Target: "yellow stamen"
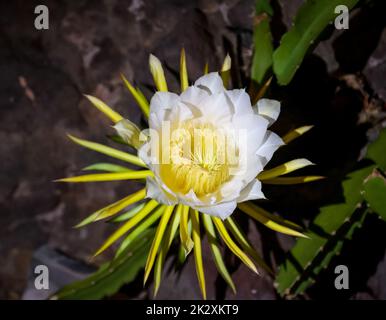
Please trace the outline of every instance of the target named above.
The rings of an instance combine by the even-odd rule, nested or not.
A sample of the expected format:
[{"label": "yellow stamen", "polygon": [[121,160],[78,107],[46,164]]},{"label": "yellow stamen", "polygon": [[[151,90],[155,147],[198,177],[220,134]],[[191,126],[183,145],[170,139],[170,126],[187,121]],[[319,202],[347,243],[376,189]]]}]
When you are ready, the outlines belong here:
[{"label": "yellow stamen", "polygon": [[173,131],[170,143],[170,163],[161,165],[161,179],[175,192],[186,194],[192,189],[198,197],[214,192],[222,184],[229,179],[229,166],[225,154],[225,138],[213,125],[207,124],[199,124],[191,122],[182,123],[177,133]]}]

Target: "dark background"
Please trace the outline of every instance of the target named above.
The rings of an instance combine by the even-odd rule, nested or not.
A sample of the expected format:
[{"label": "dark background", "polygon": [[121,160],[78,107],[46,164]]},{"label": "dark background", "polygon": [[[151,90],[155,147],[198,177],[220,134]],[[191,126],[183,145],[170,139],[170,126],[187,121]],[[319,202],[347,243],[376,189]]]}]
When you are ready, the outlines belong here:
[{"label": "dark background", "polygon": [[[96,266],[111,257],[112,252],[90,261],[91,255],[113,228],[106,223],[98,223],[79,230],[71,227],[93,211],[135,190],[133,183],[102,183],[75,185],[55,184],[52,180],[74,174],[89,164],[106,160],[103,156],[80,148],[67,140],[66,133],[94,141],[107,142],[106,135],[112,132],[107,120],[84,99],[82,93],[96,95],[131,120],[141,123],[141,113],[121,83],[119,73],[124,73],[128,79],[140,85],[149,98],[152,94],[150,73],[148,69],[148,55],[153,52],[166,64],[170,89],[178,89],[174,73],[178,66],[180,47],[185,46],[190,77],[196,79],[208,61],[211,72],[219,68],[227,52],[231,53],[233,68],[242,71],[234,77],[234,84],[244,86],[249,73],[252,50],[252,24],[254,0],[203,1],[85,0],[75,1],[2,1],[0,8],[0,299],[20,299],[26,286],[33,254],[41,245],[47,245],[74,259]],[[303,186],[269,188],[265,190],[273,202],[267,206],[298,222],[309,221],[317,214],[319,206],[341,200],[339,180],[360,158],[367,142],[374,139],[380,128],[385,125],[386,79],[386,25],[384,1],[373,1],[352,12],[349,31],[343,32],[330,28],[323,33],[320,43],[305,60],[290,86],[282,89],[274,85],[270,94],[283,102],[282,116],[273,129],[281,134],[296,126],[315,123],[313,131],[274,159],[273,164],[296,157],[306,157],[319,165],[308,172],[329,176],[328,180]],[[305,298],[386,299],[385,223],[370,216],[340,256],[331,261],[332,268],[322,272],[320,281],[307,294]],[[234,297],[218,277],[205,245],[208,298],[278,299],[269,276],[255,276],[243,266],[235,266],[233,276],[239,292]],[[193,262],[190,258],[180,277],[174,270],[164,278],[158,298],[200,298]],[[264,242],[264,254],[274,267],[279,263],[294,240],[254,226],[250,223],[249,238],[261,250]],[[278,40],[288,26],[301,1],[277,1],[273,2],[276,15],[272,22],[274,40]],[[346,263],[350,270],[350,290],[338,293],[333,287],[333,266]],[[34,27],[34,7],[39,4],[46,4],[50,11],[50,29],[38,31]],[[150,289],[141,290],[140,281],[122,291],[132,298],[150,298]]]}]

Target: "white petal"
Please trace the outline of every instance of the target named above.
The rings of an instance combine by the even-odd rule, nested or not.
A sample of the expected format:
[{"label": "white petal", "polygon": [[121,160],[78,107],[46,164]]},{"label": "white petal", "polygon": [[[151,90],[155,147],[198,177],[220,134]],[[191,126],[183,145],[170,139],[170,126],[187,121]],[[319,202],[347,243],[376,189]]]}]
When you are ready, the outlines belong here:
[{"label": "white petal", "polygon": [[152,162],[152,160],[150,157],[150,143],[148,142],[146,142],[139,148],[137,154],[140,159],[147,165],[149,166]]},{"label": "white petal", "polygon": [[209,121],[216,125],[221,125],[222,121],[224,123],[231,121],[233,113],[233,107],[228,99],[224,93],[218,93],[211,95],[202,100],[201,104],[198,106],[204,120]]},{"label": "white petal", "polygon": [[245,114],[243,115],[234,115],[232,121],[235,129],[239,131],[239,139],[245,139],[245,141],[240,141],[243,145],[240,146],[249,153],[255,153],[259,147],[262,143],[267,131],[268,124],[268,120],[267,120],[261,116],[254,114]]},{"label": "white petal", "polygon": [[262,157],[262,163],[264,167],[272,158],[274,152],[281,146],[285,144],[284,143],[280,137],[276,134],[270,131],[267,131],[267,133],[263,143],[259,149],[257,150],[256,154]]},{"label": "white petal", "polygon": [[191,119],[197,116],[196,112],[193,107],[191,107],[185,103],[179,102],[176,108],[171,112],[169,117],[168,118],[171,122],[172,129],[179,126],[182,122],[186,120]]},{"label": "white petal", "polygon": [[181,93],[180,98],[181,102],[193,105],[194,106],[198,106],[200,105],[202,100],[208,96],[209,94],[208,92],[198,87],[194,86],[189,86],[185,91]]},{"label": "white petal", "polygon": [[153,129],[160,130],[162,126],[162,122],[169,120],[170,115],[172,114],[172,110],[176,108],[179,101],[179,96],[175,94],[170,92],[159,91],[154,94],[152,99],[150,101],[149,127]]},{"label": "white petal", "polygon": [[249,95],[245,92],[245,89],[233,89],[235,90],[230,90],[226,91],[226,95],[228,96],[232,103],[234,107],[234,112],[237,114],[249,114],[253,113],[253,111]]},{"label": "white petal", "polygon": [[198,198],[193,189],[190,190],[185,194],[178,193],[178,197],[181,202],[186,205],[191,206],[195,206],[204,205],[205,203]]},{"label": "white petal", "polygon": [[224,199],[233,199],[239,195],[244,185],[245,185],[239,177],[237,177],[223,184],[220,189],[221,197]]},{"label": "white petal", "polygon": [[[137,156],[144,162],[155,175],[158,175],[160,166],[160,156],[159,152],[160,146],[156,147],[155,145],[157,142],[153,143],[152,141],[149,141],[145,143],[138,149]],[[153,151],[152,149],[153,146]]]},{"label": "white petal", "polygon": [[179,96],[173,93],[160,91],[154,94],[150,102],[149,126],[149,127],[153,129],[160,130],[162,126],[162,122],[169,120],[170,116],[175,110],[179,102]]},{"label": "white petal", "polygon": [[214,94],[219,93],[224,91],[224,88],[222,80],[218,72],[213,72],[203,76],[196,80],[196,81],[193,86],[197,86],[205,90],[208,90],[210,94]]},{"label": "white petal", "polygon": [[268,99],[260,99],[257,103],[257,111],[259,115],[263,116],[269,121],[269,125],[272,125],[277,119],[280,113],[280,102],[276,100]]},{"label": "white petal", "polygon": [[248,131],[249,132],[254,130],[258,130],[263,132],[264,133],[266,132],[268,125],[268,120],[261,116],[253,113],[249,114],[244,114],[234,115],[232,119],[232,123],[236,129],[244,129]]},{"label": "white petal", "polygon": [[223,221],[233,213],[237,206],[237,205],[236,201],[228,201],[230,202],[226,202],[220,203],[216,205],[204,207],[197,207],[196,209],[203,213],[213,216],[220,217]]},{"label": "white petal", "polygon": [[236,168],[231,168],[230,171],[231,175],[232,175],[245,182],[246,183],[248,183],[258,175],[263,169],[262,158],[256,155],[252,154],[253,155],[248,155],[248,156],[245,160],[241,161],[240,162],[239,166]]},{"label": "white petal", "polygon": [[239,197],[237,198],[237,202],[241,202],[249,200],[258,199],[265,199],[265,197],[261,189],[262,186],[260,181],[256,179],[255,179],[249,183],[241,192]]},{"label": "white petal", "polygon": [[157,91],[153,96],[150,102],[150,113],[158,113],[164,110],[165,109],[170,109],[175,108],[180,100],[179,96],[176,94],[169,92],[165,92]]},{"label": "white petal", "polygon": [[177,203],[177,198],[172,194],[166,192],[157,182],[155,178],[151,177],[147,177],[146,182],[146,196],[149,198],[154,199],[158,202],[162,204],[169,205],[173,205]]}]

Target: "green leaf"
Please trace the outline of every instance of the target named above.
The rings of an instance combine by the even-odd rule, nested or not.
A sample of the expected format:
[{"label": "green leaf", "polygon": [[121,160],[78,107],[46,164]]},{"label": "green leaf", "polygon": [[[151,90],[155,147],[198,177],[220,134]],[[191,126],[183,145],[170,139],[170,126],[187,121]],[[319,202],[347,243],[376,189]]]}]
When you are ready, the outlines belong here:
[{"label": "green leaf", "polygon": [[270,4],[270,0],[256,0],[255,9],[255,13],[258,14],[265,12],[271,16],[274,14],[273,9],[271,5]]},{"label": "green leaf", "polygon": [[182,244],[180,244],[178,248],[177,261],[179,266],[183,265],[186,260],[185,251],[185,250]]},{"label": "green leaf", "polygon": [[380,133],[377,139],[368,146],[367,154],[366,156],[367,158],[372,160],[373,161],[384,171],[386,170],[386,151],[385,153],[386,147],[386,129],[385,127]]},{"label": "green leaf", "polygon": [[166,259],[167,253],[175,237],[177,229],[178,229],[181,216],[181,213],[183,205],[179,204],[172,217],[170,221],[167,229],[162,240],[162,241],[158,256],[157,256],[154,268],[154,296],[156,296],[158,292],[161,282],[162,272],[164,263]]},{"label": "green leaf", "polygon": [[162,205],[152,212],[141,224],[140,224],[126,236],[126,237],[121,243],[115,254],[115,258],[119,256],[122,252],[126,252],[125,251],[130,244],[141,234],[146,230],[148,229],[158,220],[165,210],[166,206]]},{"label": "green leaf", "polygon": [[109,263],[103,264],[99,270],[84,280],[78,281],[64,287],[55,294],[51,299],[91,300],[100,299],[106,296],[109,296],[117,292],[122,285],[129,283],[134,280],[140,270],[144,267],[150,246],[155,233],[155,229],[148,229],[141,233],[125,250],[118,258]]},{"label": "green leaf", "polygon": [[343,181],[342,185],[345,202],[331,205],[320,208],[320,212],[309,228],[311,231],[307,233],[310,239],[298,239],[295,245],[288,254],[288,257],[280,267],[279,272],[276,279],[278,292],[282,295],[289,294],[300,294],[313,282],[315,277],[323,268],[327,266],[331,259],[341,248],[345,239],[350,237],[355,227],[361,224],[364,217],[360,213],[354,215],[356,210],[363,200],[363,196],[361,192],[364,180],[373,170],[375,166],[369,166],[353,172],[348,175],[348,179]]},{"label": "green leaf", "polygon": [[131,218],[140,211],[142,210],[146,203],[142,203],[140,204],[135,206],[129,210],[125,212],[111,220],[111,221],[116,223],[126,221]]},{"label": "green leaf", "polygon": [[334,20],[337,15],[334,11],[336,6],[341,5],[347,6],[349,10],[355,6],[358,0],[308,0],[300,8],[295,18],[291,28],[282,38],[280,46],[276,49],[273,55],[273,69],[279,84],[286,85],[290,82],[310,46],[325,28],[330,23]]},{"label": "green leaf", "polygon": [[252,63],[251,73],[251,77],[257,84],[262,85],[268,71],[272,65],[272,60],[273,48],[272,37],[269,24],[270,20],[270,17],[273,13],[272,7],[270,5],[268,0],[257,0],[256,5],[254,23],[253,35],[254,51]]},{"label": "green leaf", "polygon": [[104,251],[112,245],[116,241],[133,228],[151,213],[159,204],[153,199],[148,201],[144,207],[135,215],[131,219],[127,221],[108,237],[94,255],[94,256],[98,255]]},{"label": "green leaf", "polygon": [[299,239],[289,253],[287,258],[280,268],[276,281],[278,291],[281,295],[288,294],[298,294],[303,293],[314,280],[321,270],[327,267],[333,256],[340,252],[345,240],[350,239],[355,229],[361,225],[368,211],[360,208],[364,200],[368,200],[369,207],[385,219],[386,215],[385,211],[386,205],[385,196],[386,192],[385,179],[377,170],[377,165],[384,169],[386,162],[384,154],[386,142],[386,128],[380,134],[378,139],[369,145],[366,157],[377,163],[350,173],[347,179],[342,182],[342,186],[344,197],[344,202],[337,204],[322,207],[319,214],[311,225],[309,235],[311,240]]},{"label": "green leaf", "polygon": [[382,177],[376,177],[368,179],[364,186],[364,196],[370,207],[370,208],[386,221],[386,180]]},{"label": "green leaf", "polygon": [[236,292],[236,288],[227,268],[223,260],[222,255],[215,231],[212,220],[211,220],[210,216],[206,214],[202,214],[203,223],[205,227],[206,232],[208,241],[211,249],[213,258],[217,269],[220,274],[230,287],[235,294]]}]

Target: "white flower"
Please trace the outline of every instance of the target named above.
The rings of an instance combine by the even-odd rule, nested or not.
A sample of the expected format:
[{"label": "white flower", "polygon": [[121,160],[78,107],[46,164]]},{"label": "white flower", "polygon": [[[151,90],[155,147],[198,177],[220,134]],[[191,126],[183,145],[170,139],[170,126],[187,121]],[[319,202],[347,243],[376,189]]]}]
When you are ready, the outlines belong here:
[{"label": "white flower", "polygon": [[[256,178],[271,158],[273,154],[283,142],[279,136],[267,129],[277,118],[280,112],[280,103],[274,100],[260,99],[256,106],[252,106],[249,95],[242,89],[226,90],[219,74],[214,72],[203,76],[179,95],[165,91],[158,91],[151,100],[149,122],[150,133],[150,139],[142,145],[138,152],[139,157],[145,162],[154,173],[154,177],[147,177],[147,197],[152,198],[161,203],[169,205],[180,203],[185,204],[204,213],[225,219],[232,214],[239,202],[255,199],[265,198],[261,188],[261,182]],[[236,158],[229,157],[229,150],[224,148],[232,145]],[[199,148],[193,147],[194,142],[200,141]],[[170,129],[169,135],[165,129]]]}]

